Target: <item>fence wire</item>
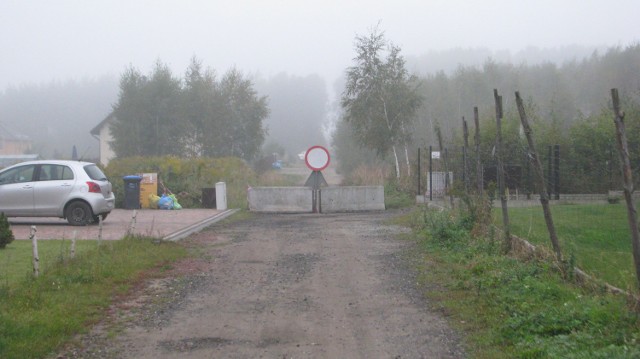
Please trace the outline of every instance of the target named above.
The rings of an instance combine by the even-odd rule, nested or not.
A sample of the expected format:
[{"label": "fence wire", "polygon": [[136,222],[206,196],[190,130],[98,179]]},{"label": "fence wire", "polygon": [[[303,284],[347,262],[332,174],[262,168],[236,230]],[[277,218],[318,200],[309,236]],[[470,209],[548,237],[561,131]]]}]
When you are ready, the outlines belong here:
[{"label": "fence wire", "polygon": [[[595,154],[589,158],[582,158],[570,149],[559,145],[546,145],[538,148],[538,155],[542,163],[546,188],[550,201],[553,217],[564,258],[598,279],[624,289],[637,288],[626,209],[622,192],[622,176],[616,150]],[[474,148],[454,147],[441,151],[422,149],[420,181],[420,194],[427,200],[448,202],[448,194],[457,197],[478,193],[478,174],[481,180],[483,193],[494,201],[493,211],[494,223],[499,227],[503,226],[498,189],[496,156],[493,149],[480,154],[481,161],[479,166]],[[537,246],[551,247],[540,201],[540,191],[535,182],[535,175],[528,146],[524,144],[507,148],[503,152],[505,181],[511,234],[526,240]],[[634,179],[637,185],[639,175],[635,172]]]}]

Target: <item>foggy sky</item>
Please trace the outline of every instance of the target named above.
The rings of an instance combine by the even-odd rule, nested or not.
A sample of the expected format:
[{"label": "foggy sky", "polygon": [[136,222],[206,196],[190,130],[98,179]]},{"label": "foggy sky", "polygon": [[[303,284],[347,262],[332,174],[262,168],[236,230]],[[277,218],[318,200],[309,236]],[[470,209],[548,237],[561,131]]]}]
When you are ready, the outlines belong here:
[{"label": "foggy sky", "polygon": [[518,51],[528,47],[553,48],[571,45],[592,46],[626,46],[640,41],[640,0],[493,0],[477,1],[455,0],[362,0],[326,0],[316,1],[294,0],[150,0],[109,0],[105,1],[67,0],[1,0],[0,8],[0,92],[8,86],[110,75],[119,76],[129,64],[148,74],[157,58],[169,64],[176,75],[181,76],[194,55],[221,74],[234,66],[242,72],[270,76],[285,72],[296,75],[320,74],[331,84],[352,62],[354,36],[368,33],[379,21],[388,39],[400,46],[405,56],[418,56],[426,52],[460,48],[487,48],[493,51]]}]

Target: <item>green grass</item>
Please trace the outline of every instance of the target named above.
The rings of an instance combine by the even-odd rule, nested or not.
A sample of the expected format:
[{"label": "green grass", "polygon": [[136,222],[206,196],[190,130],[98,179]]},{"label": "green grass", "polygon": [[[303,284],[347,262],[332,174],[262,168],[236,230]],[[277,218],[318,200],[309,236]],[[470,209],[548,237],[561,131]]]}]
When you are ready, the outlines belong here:
[{"label": "green grass", "polygon": [[[8,287],[12,287],[33,275],[32,254],[32,245],[31,241],[23,240],[15,240],[4,249],[0,251],[0,286]],[[41,272],[46,272],[52,267],[69,258],[70,254],[71,240],[44,240],[38,242],[39,264]],[[76,255],[78,256],[87,251],[97,248],[97,241],[79,240],[76,243]]]},{"label": "green grass", "polygon": [[420,249],[413,252],[419,259],[420,282],[425,283],[424,292],[431,300],[432,305],[444,313],[452,326],[463,333],[467,354],[474,358],[640,358],[640,325],[637,314],[629,308],[625,298],[581,287],[566,281],[555,266],[543,260],[522,261],[501,254],[501,242],[490,237],[475,238],[470,235],[464,220],[450,214],[427,211],[414,217],[414,233]]},{"label": "green grass", "polygon": [[160,242],[154,239],[133,237],[117,241],[78,241],[76,258],[70,259],[67,250],[68,241],[39,241],[41,274],[37,279],[27,274],[31,272],[31,245],[25,241],[14,241],[4,250],[0,250],[0,269],[3,275],[0,285],[0,358],[41,358],[53,352],[76,334],[84,331],[88,325],[98,320],[117,295],[125,294],[141,276],[149,275],[148,270],[155,268],[166,268],[175,260],[186,255],[186,250],[180,244]]},{"label": "green grass", "polygon": [[385,204],[385,209],[390,209],[405,208],[413,206],[415,203],[415,195],[412,195],[402,189],[394,183],[389,183],[384,186]]},{"label": "green grass", "polygon": [[[626,206],[622,204],[592,204],[588,205],[555,205],[551,207],[551,211],[563,254],[567,258],[574,257],[577,266],[598,278],[623,289],[637,288],[637,281],[635,275],[631,250],[630,235],[627,219]],[[510,225],[512,234],[524,238],[537,245],[551,247],[548,233],[541,207],[527,208],[509,208]],[[501,223],[501,213],[500,209],[495,209],[494,214],[497,223]]]}]

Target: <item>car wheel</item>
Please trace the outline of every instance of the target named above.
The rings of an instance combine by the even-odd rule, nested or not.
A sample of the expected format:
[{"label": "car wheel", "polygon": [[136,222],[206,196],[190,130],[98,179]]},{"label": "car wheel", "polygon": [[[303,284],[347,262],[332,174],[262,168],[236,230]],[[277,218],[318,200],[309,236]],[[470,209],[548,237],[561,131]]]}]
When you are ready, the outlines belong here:
[{"label": "car wheel", "polygon": [[93,218],[93,222],[94,224],[98,224],[100,222],[100,218],[98,217],[102,216],[102,221],[104,221],[107,217],[109,213],[104,213],[100,215],[94,215]]},{"label": "car wheel", "polygon": [[83,226],[89,224],[93,218],[93,214],[91,209],[89,205],[84,202],[77,201],[72,203],[68,206],[66,210],[65,215],[69,224],[76,226]]}]

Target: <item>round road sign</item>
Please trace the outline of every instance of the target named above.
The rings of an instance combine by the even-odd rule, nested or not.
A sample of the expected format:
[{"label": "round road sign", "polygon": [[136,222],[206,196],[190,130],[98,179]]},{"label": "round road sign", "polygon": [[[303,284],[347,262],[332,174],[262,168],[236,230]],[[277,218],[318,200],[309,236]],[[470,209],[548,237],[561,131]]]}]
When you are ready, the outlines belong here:
[{"label": "round road sign", "polygon": [[322,146],[313,146],[307,150],[305,156],[305,160],[307,167],[314,171],[320,171],[326,168],[329,164],[330,160],[330,156],[328,150]]}]

